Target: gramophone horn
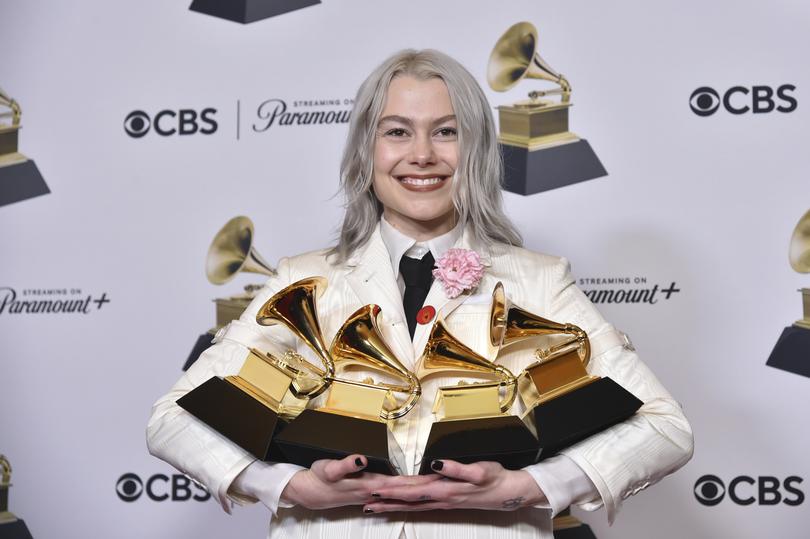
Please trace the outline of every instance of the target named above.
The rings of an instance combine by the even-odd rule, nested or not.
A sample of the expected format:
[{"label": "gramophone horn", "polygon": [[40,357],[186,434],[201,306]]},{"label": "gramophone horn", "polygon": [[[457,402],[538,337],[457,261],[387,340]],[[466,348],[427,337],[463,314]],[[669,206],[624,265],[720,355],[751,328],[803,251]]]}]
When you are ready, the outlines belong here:
[{"label": "gramophone horn", "polygon": [[416,375],[420,380],[431,375],[441,373],[451,373],[462,374],[472,372],[484,373],[501,377],[500,385],[505,386],[507,390],[506,395],[501,404],[501,411],[505,412],[509,410],[516,396],[516,380],[513,374],[504,366],[494,364],[487,359],[481,356],[460,341],[449,332],[442,320],[437,319],[433,326],[424,351],[417,367]]},{"label": "gramophone horn", "polygon": [[556,83],[561,87],[562,101],[567,102],[570,98],[570,85],[564,76],[554,70],[537,52],[538,36],[537,29],[530,22],[520,22],[509,28],[497,42],[491,53],[487,70],[487,79],[491,88],[496,91],[505,91],[510,89],[524,78],[540,79]]},{"label": "gramophone horn", "polygon": [[533,314],[519,307],[507,303],[502,283],[498,282],[493,292],[493,298],[490,319],[490,344],[494,347],[505,347],[531,337],[561,334],[571,335],[572,337],[545,350],[537,350],[538,359],[545,360],[576,348],[580,348],[580,357],[586,367],[590,359],[590,343],[585,331],[573,324],[564,324],[552,321]]},{"label": "gramophone horn", "polygon": [[[279,323],[283,324],[314,351],[321,360],[326,370],[323,375],[326,380],[334,376],[335,370],[334,363],[326,347],[318,320],[316,306],[316,298],[321,296],[327,285],[327,280],[322,277],[310,277],[296,282],[281,290],[263,304],[256,316],[257,323],[264,326],[269,326]],[[324,384],[316,393],[308,395],[312,398],[324,390],[329,384]]]},{"label": "gramophone horn", "polygon": [[270,275],[274,275],[275,271],[256,251],[252,246],[254,233],[252,221],[247,217],[238,215],[226,223],[215,236],[209,248],[206,260],[206,273],[210,282],[214,284],[223,284],[231,280],[235,275],[241,271]]},{"label": "gramophone horn", "polygon": [[810,273],[810,211],[808,211],[801,218],[794,229],[790,242],[789,256],[791,267],[796,271],[800,273]]},{"label": "gramophone horn", "polygon": [[397,386],[381,383],[374,384],[394,391],[409,393],[408,399],[400,406],[393,410],[383,410],[380,417],[385,420],[392,420],[401,417],[413,408],[421,394],[421,383],[396,357],[384,340],[378,326],[378,317],[381,311],[380,307],[372,304],[364,306],[351,315],[334,337],[330,350],[337,371],[353,365],[368,367],[407,381],[407,386]]}]

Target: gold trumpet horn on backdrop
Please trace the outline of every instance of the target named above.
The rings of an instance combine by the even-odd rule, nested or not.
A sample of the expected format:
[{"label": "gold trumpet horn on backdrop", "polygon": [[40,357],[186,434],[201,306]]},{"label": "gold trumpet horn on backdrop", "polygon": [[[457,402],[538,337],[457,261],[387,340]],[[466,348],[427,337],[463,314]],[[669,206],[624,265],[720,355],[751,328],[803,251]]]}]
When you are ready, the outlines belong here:
[{"label": "gold trumpet horn on backdrop", "polygon": [[528,94],[532,101],[527,104],[536,106],[544,104],[538,100],[540,96],[560,94],[562,103],[570,102],[571,87],[566,78],[551,67],[540,55],[537,51],[538,45],[538,32],[534,25],[528,22],[520,22],[509,28],[497,42],[491,53],[487,69],[487,80],[492,89],[501,92],[509,90],[524,78],[544,80],[557,84],[559,88],[543,91],[533,91]]},{"label": "gold trumpet horn on backdrop", "polygon": [[212,284],[223,284],[234,278],[238,272],[251,272],[271,276],[277,272],[260,256],[253,246],[254,230],[252,221],[246,216],[237,216],[228,221],[215,236],[210,245],[206,259],[206,276]]},{"label": "gold trumpet horn on backdrop", "polygon": [[409,412],[415,405],[421,394],[421,385],[418,378],[404,366],[390,349],[384,340],[378,326],[378,317],[381,311],[378,305],[366,305],[354,313],[346,322],[334,337],[330,350],[337,372],[353,366],[366,367],[406,381],[407,386],[400,386],[378,382],[369,384],[358,382],[359,385],[375,388],[382,388],[391,392],[406,393],[408,396],[404,403],[391,410],[381,408],[380,417],[386,421],[395,420]]}]

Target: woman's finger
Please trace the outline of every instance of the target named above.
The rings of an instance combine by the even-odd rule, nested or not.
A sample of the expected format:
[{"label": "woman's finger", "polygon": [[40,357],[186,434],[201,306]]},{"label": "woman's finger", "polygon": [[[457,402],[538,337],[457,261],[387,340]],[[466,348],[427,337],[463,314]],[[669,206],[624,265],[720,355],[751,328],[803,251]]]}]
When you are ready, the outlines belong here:
[{"label": "woman's finger", "polygon": [[395,512],[414,512],[448,509],[452,508],[447,502],[428,501],[415,503],[393,503],[383,502],[371,503],[364,506],[363,512],[367,514]]},{"label": "woman's finger", "polygon": [[350,474],[362,471],[367,465],[367,460],[365,456],[357,454],[353,454],[342,459],[336,460],[329,459],[316,461],[311,467],[312,471],[319,475],[322,479],[328,482],[335,482],[345,477]]},{"label": "woman's finger", "polygon": [[496,468],[503,469],[500,464],[492,462],[481,462],[469,464],[463,464],[449,459],[433,460],[430,467],[434,472],[445,477],[479,485],[484,483],[496,472]]}]

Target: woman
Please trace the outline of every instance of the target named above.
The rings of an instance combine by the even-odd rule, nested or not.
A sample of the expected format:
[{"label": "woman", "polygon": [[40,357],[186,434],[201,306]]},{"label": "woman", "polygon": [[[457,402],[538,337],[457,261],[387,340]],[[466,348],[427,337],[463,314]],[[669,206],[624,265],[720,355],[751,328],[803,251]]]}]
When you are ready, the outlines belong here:
[{"label": "woman", "polygon": [[[453,59],[434,51],[403,51],[388,59],[371,74],[358,91],[341,169],[347,208],[338,244],[334,248],[280,260],[278,270],[238,321],[234,321],[163,399],[156,403],[148,429],[149,451],[202,482],[229,512],[230,501],[262,501],[278,519],[270,527],[271,537],[346,536],[357,532],[369,537],[435,537],[466,534],[470,537],[552,537],[550,516],[574,503],[590,510],[605,506],[611,522],[623,500],[683,465],[692,454],[692,434],[679,406],[632,351],[623,348],[614,331],[573,283],[566,260],[521,249],[520,237],[502,211],[500,186],[501,166],[489,104],[473,77]],[[294,281],[314,275],[326,276],[330,285],[318,302],[319,320],[328,339],[358,307],[372,302],[382,307],[382,332],[395,354],[412,370],[423,349],[433,320],[440,314],[453,334],[482,355],[487,352],[490,300],[493,287],[501,281],[512,301],[531,312],[553,320],[577,324],[587,332],[595,345],[588,371],[614,379],[646,403],[634,417],[563,451],[560,455],[515,472],[488,461],[466,465],[447,460],[431,462],[432,475],[388,477],[362,472],[367,462],[363,455],[315,463],[311,469],[259,461],[189,416],[175,404],[177,398],[211,377],[237,373],[250,346],[279,354],[291,348],[305,355],[309,353],[286,329],[256,325],[256,311],[274,293]],[[423,381],[423,397],[418,406],[393,426],[394,434],[405,452],[410,473],[418,469],[432,420],[431,408],[436,389],[458,379],[435,376]],[[461,283],[468,288],[456,296],[447,278],[430,281],[430,270],[452,247],[474,252],[481,265],[480,282]],[[518,373],[534,359],[530,347],[509,347],[497,360]]]}]

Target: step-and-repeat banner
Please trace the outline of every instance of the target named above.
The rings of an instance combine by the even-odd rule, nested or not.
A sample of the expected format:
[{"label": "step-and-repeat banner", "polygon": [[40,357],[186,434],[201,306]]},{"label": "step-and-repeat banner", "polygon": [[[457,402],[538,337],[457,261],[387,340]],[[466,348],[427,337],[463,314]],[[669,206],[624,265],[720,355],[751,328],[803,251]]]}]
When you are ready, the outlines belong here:
[{"label": "step-and-repeat banner", "polygon": [[[810,331],[802,326],[810,306],[799,290],[810,285],[810,222],[810,154],[808,150],[810,7],[803,3],[675,2],[310,1],[194,2],[189,0],[129,2],[90,0],[77,3],[1,0],[0,5],[0,242],[0,449],[13,467],[8,508],[26,522],[34,537],[263,537],[269,515],[261,505],[237,510],[229,517],[208,494],[146,451],[144,432],[151,405],[179,376],[200,335],[217,326],[215,311],[264,277],[243,273],[221,286],[206,279],[206,254],[214,235],[235,215],[252,218],[254,247],[272,266],[280,257],[331,245],[343,210],[337,191],[339,162],[357,86],[382,59],[402,48],[436,48],[458,59],[479,80],[493,107],[502,107],[501,136],[510,136],[509,107],[534,92],[570,86],[568,106],[551,106],[569,126],[534,135],[545,141],[516,167],[504,204],[531,249],[569,257],[579,285],[615,325],[630,335],[639,353],[683,406],[695,432],[695,456],[681,471],[627,501],[612,527],[602,513],[577,513],[599,538],[804,538],[810,521],[810,438],[806,416],[810,406]],[[507,74],[487,78],[493,49],[506,30],[524,20],[538,29],[507,54],[540,54],[548,80]]]}]

